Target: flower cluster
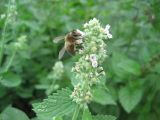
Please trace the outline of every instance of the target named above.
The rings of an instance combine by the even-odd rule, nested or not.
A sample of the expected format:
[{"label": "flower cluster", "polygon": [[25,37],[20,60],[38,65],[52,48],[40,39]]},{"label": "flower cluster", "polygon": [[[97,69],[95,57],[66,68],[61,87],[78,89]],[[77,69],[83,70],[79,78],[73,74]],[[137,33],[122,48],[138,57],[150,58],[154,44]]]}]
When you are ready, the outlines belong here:
[{"label": "flower cluster", "polygon": [[101,67],[101,66],[107,55],[106,54],[106,45],[104,41],[103,40],[110,38],[112,38],[112,36],[109,31],[110,26],[106,24],[106,28],[102,28],[99,22],[96,18],[95,18],[84,24],[84,32],[85,36],[83,39],[83,43],[81,44],[83,49],[77,50],[78,52],[76,53],[81,55],[81,56],[78,61],[72,69],[76,76],[76,80],[77,78],[79,82],[74,88],[74,90],[71,96],[71,98],[75,101],[80,104],[85,104],[92,100],[92,96],[90,90],[92,85],[101,82],[101,77],[105,75],[105,72],[103,71],[103,67]]},{"label": "flower cluster", "polygon": [[53,69],[51,73],[52,74],[49,74],[48,78],[53,80],[57,80],[61,79],[64,72],[64,67],[62,62],[61,61],[57,61],[59,62],[56,62],[52,69]]},{"label": "flower cluster", "polygon": [[13,22],[15,22],[17,14],[19,14],[17,12],[16,1],[14,0],[10,0],[10,3],[8,4],[10,4],[8,9],[8,13],[6,17],[7,17],[9,23],[13,24]]},{"label": "flower cluster", "polygon": [[9,0],[8,8],[7,13],[6,13],[0,15],[0,19],[6,19],[7,23],[13,24],[15,22],[17,14],[19,14],[17,12],[16,1],[14,0]]}]

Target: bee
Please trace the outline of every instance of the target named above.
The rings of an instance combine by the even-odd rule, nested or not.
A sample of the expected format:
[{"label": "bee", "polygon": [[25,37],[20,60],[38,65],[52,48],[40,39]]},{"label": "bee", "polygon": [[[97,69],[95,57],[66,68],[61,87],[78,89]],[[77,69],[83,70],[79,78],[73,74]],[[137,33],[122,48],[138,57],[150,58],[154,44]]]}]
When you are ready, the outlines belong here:
[{"label": "bee", "polygon": [[85,34],[83,34],[85,33],[79,30],[80,29],[76,29],[74,30],[73,30],[65,35],[66,36],[61,36],[54,38],[53,42],[56,43],[61,42],[59,41],[64,40],[64,45],[62,49],[60,50],[58,58],[61,59],[63,56],[65,52],[66,51],[70,53],[74,53],[75,51],[75,44],[81,44],[82,42],[82,40]]}]

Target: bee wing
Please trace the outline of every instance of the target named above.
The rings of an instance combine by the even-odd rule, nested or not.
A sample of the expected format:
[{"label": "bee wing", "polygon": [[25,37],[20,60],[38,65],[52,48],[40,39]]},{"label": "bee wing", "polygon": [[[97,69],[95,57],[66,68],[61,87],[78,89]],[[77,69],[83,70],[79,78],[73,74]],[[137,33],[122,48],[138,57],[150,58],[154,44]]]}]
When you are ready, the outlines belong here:
[{"label": "bee wing", "polygon": [[56,43],[57,43],[64,39],[65,36],[60,36],[55,38],[54,38],[53,42]]},{"label": "bee wing", "polygon": [[60,60],[63,56],[65,52],[65,47],[64,47],[60,50],[59,55],[58,59],[59,58]]}]

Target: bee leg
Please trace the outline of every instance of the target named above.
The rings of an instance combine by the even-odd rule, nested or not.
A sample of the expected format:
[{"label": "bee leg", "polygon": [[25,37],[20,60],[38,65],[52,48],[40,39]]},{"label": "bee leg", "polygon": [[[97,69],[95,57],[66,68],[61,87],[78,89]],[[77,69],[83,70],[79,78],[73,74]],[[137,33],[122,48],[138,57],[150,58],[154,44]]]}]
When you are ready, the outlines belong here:
[{"label": "bee leg", "polygon": [[63,56],[65,52],[65,47],[64,47],[60,50],[59,55],[58,59],[59,58],[60,60]]}]

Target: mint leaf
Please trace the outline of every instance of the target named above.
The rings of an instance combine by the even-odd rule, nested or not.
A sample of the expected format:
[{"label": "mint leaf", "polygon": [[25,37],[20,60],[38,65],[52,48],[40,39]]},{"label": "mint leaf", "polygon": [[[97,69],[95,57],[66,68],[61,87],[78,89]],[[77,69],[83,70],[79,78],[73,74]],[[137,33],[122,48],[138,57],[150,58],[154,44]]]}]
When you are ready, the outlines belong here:
[{"label": "mint leaf", "polygon": [[67,89],[58,90],[58,92],[53,94],[53,95],[50,96],[46,99],[42,101],[44,102],[38,103],[33,104],[34,109],[33,109],[37,114],[38,118],[43,119],[41,120],[46,120],[53,119],[53,117],[60,116],[62,116],[73,112],[76,106],[76,103],[72,101],[72,98],[71,100],[70,96],[72,92],[70,89],[66,88]]},{"label": "mint leaf", "polygon": [[93,119],[94,120],[116,120],[116,117],[111,115],[96,115],[98,116],[94,116]]},{"label": "mint leaf", "polygon": [[86,108],[83,112],[82,120],[92,120],[92,116],[89,110],[87,109]]},{"label": "mint leaf", "polygon": [[16,108],[10,106],[8,107],[1,113],[1,118],[0,116],[1,120],[29,120],[29,119],[26,114],[22,111]]},{"label": "mint leaf", "polygon": [[60,117],[54,117],[53,120],[64,120]]},{"label": "mint leaf", "polygon": [[20,85],[22,80],[21,79],[19,76],[13,73],[9,72],[5,73],[3,73],[1,79],[0,77],[0,82],[3,86],[10,87],[16,87]]},{"label": "mint leaf", "polygon": [[126,112],[130,113],[136,106],[140,101],[142,97],[142,90],[138,88],[133,88],[135,89],[127,87],[124,87],[120,89],[119,94],[119,99],[122,106],[125,110]]},{"label": "mint leaf", "polygon": [[95,87],[92,91],[93,97],[93,101],[94,101],[103,105],[116,105],[116,103],[113,98],[111,94],[104,88],[102,87]]},{"label": "mint leaf", "polygon": [[126,56],[122,54],[118,53],[114,53],[113,55],[112,62],[113,69],[116,75],[122,78],[126,77],[130,75],[139,75],[141,71],[140,65],[134,60],[129,58]]}]

